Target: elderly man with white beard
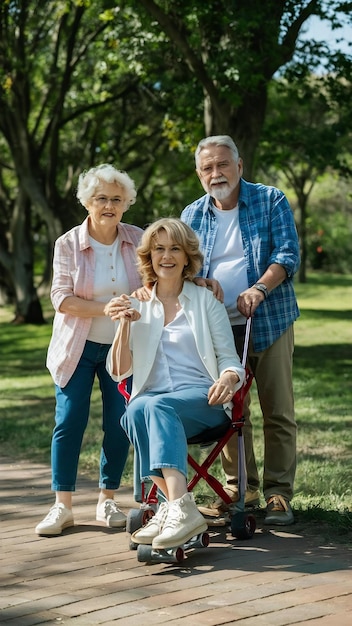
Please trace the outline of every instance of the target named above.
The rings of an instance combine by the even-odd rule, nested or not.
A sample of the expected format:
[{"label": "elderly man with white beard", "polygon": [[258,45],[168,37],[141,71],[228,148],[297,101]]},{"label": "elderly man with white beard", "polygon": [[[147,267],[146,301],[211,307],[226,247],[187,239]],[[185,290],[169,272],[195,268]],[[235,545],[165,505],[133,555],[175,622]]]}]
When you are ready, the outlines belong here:
[{"label": "elderly man with white beard", "polygon": [[[243,164],[236,145],[230,136],[221,135],[207,137],[201,140],[195,152],[196,172],[206,194],[189,205],[182,212],[181,217],[198,235],[204,260],[200,275],[204,278],[216,279],[222,286],[225,304],[232,328],[238,353],[242,353],[246,319],[252,316],[251,335],[247,363],[254,375],[263,417],[264,447],[263,491],[266,502],[266,515],[264,523],[268,525],[286,525],[295,522],[290,503],[292,498],[296,466],[296,429],[292,377],[292,367],[294,343],[293,324],[299,313],[292,279],[299,266],[299,243],[292,210],[283,192],[275,187],[247,182],[242,178]],[[245,424],[244,428],[248,485],[245,500],[247,506],[258,505],[260,497],[260,482],[254,453],[248,394],[245,403]],[[222,464],[226,478],[226,491],[234,503],[238,498],[237,441],[233,436],[222,455]],[[219,499],[208,507],[199,507],[203,515],[222,516],[230,508],[223,500]]]}]

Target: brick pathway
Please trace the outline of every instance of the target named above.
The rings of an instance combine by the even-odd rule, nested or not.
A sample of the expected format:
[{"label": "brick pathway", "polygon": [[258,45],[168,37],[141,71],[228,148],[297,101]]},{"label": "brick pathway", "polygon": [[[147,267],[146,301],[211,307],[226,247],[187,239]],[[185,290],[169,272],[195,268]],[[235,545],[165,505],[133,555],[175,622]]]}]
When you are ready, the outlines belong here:
[{"label": "brick pathway", "polygon": [[[305,536],[305,527],[299,524],[279,530],[262,528],[260,519],[254,538],[248,541],[235,540],[225,529],[212,529],[210,547],[192,552],[182,565],[148,565],[137,562],[135,551],[130,551],[126,531],[113,531],[95,521],[96,487],[90,480],[80,477],[74,501],[76,526],[55,538],[39,538],[34,533],[34,526],[47,512],[53,498],[49,491],[50,471],[46,466],[25,462],[13,463],[10,459],[0,458],[1,537],[0,576],[0,625],[17,626],[65,624],[85,626],[95,625],[152,626],[169,623],[173,626],[218,626],[223,624],[241,626],[283,626],[297,624],[301,626],[352,626],[352,545],[328,546],[317,537]],[[130,490],[123,488],[120,492],[119,502],[125,511],[135,505]]]}]

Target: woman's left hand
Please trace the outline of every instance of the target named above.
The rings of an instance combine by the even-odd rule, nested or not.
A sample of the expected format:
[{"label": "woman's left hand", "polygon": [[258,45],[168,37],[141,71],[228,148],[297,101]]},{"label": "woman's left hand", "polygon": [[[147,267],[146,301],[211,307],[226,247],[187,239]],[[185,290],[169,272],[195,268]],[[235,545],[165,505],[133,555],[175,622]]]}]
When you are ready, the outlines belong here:
[{"label": "woman's left hand", "polygon": [[127,322],[137,321],[141,318],[141,314],[135,309],[131,308],[119,312],[117,315],[117,319],[122,320],[120,321],[124,320]]},{"label": "woman's left hand", "polygon": [[105,306],[104,311],[105,315],[110,317],[115,322],[119,318],[119,314],[123,311],[127,310],[131,308],[131,303],[129,298],[126,294],[122,294],[120,297],[114,298],[109,301]]},{"label": "woman's left hand", "polygon": [[228,371],[223,373],[221,377],[211,386],[208,392],[208,401],[209,405],[215,405],[229,403],[232,399],[235,392],[236,383],[240,380],[236,372]]}]

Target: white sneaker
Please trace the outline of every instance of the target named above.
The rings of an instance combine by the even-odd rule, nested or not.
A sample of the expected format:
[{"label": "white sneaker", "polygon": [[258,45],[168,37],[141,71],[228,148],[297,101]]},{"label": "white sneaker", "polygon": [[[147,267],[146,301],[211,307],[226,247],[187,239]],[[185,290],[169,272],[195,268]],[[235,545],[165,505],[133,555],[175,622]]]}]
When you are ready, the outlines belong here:
[{"label": "white sneaker", "polygon": [[40,535],[51,536],[60,535],[63,529],[74,526],[74,520],[72,510],[65,507],[65,505],[61,503],[55,503],[50,509],[50,510],[46,517],[36,526],[35,530],[36,534]]},{"label": "white sneaker", "polygon": [[194,500],[193,494],[187,493],[181,498],[169,503],[168,514],[161,533],[153,539],[152,547],[156,549],[166,549],[181,546],[194,536],[206,531],[208,527],[204,518],[198,510]]},{"label": "white sneaker", "polygon": [[149,520],[143,527],[134,532],[131,536],[131,540],[135,543],[147,545],[152,545],[153,539],[161,533],[167,516],[168,510],[168,502],[162,502],[159,506],[157,512]]},{"label": "white sneaker", "polygon": [[108,527],[112,528],[125,526],[127,517],[118,507],[116,503],[113,499],[106,499],[105,501],[97,505],[96,512],[96,520],[105,522]]}]

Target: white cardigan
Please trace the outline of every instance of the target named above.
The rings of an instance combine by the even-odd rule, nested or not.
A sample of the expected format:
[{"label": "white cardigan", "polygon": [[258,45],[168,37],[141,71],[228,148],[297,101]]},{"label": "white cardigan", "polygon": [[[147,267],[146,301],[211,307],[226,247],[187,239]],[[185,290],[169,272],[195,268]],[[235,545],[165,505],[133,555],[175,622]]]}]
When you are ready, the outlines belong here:
[{"label": "white cardigan", "polygon": [[[240,379],[235,388],[235,392],[242,386],[244,379],[244,370],[236,350],[232,330],[224,304],[220,303],[206,287],[200,287],[189,281],[185,281],[179,300],[194,336],[199,355],[205,367],[214,381],[226,370],[236,371]],[[141,318],[137,321],[131,323],[130,336],[130,347],[132,354],[132,365],[129,371],[122,376],[116,376],[112,374],[113,364],[110,350],[107,356],[106,367],[113,379],[118,382],[133,374],[131,399],[142,391],[152,368],[164,325],[164,310],[162,304],[156,295],[156,286],[154,286],[150,301],[139,301],[131,297],[131,306],[140,312]],[[233,405],[227,403],[226,408]]]}]

